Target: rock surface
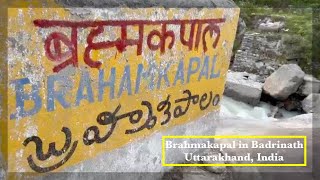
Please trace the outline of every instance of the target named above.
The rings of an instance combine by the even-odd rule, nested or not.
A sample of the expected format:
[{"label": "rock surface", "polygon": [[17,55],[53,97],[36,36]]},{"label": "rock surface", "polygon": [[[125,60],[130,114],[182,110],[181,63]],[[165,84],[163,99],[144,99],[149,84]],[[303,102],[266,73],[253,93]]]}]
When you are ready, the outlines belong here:
[{"label": "rock surface", "polygon": [[266,35],[261,34],[257,33],[246,33],[243,38],[240,49],[236,52],[234,62],[231,68],[231,70],[235,71],[253,73],[265,77],[269,76],[272,73],[279,67],[279,62],[275,61],[281,54],[280,50],[282,45],[281,42],[281,38],[275,38],[271,37],[271,38]]},{"label": "rock surface", "polygon": [[320,94],[311,94],[305,98],[302,102],[302,107],[305,112],[310,113],[318,112],[320,109]]},{"label": "rock surface", "polygon": [[275,124],[277,124],[283,127],[294,128],[299,128],[303,127],[306,128],[310,128],[315,127],[312,122],[314,117],[315,116],[311,113],[307,113],[309,114],[303,114],[299,115],[289,118],[281,120],[282,121],[275,122]]},{"label": "rock surface", "polygon": [[200,167],[176,167],[172,169],[171,172],[166,172],[162,178],[164,180],[232,180],[231,174],[229,170],[228,172],[226,171],[224,172],[219,174],[208,171],[204,168]]},{"label": "rock surface", "polygon": [[245,21],[241,18],[239,18],[237,30],[236,36],[236,40],[239,42],[242,42],[242,40],[246,31],[247,27]]},{"label": "rock surface", "polygon": [[279,32],[283,27],[284,29],[285,23],[280,21],[276,22],[275,22],[270,18],[266,17],[265,19],[259,21],[257,25],[258,30],[262,31],[271,32],[269,31],[274,32]]},{"label": "rock surface", "polygon": [[257,105],[260,101],[261,96],[262,92],[262,88],[263,84],[258,82],[257,81],[258,76],[252,74],[241,72],[233,72],[229,71],[227,75],[227,79],[224,93],[225,95],[234,99],[240,101],[253,105]]},{"label": "rock surface", "polygon": [[305,54],[306,48],[305,39],[301,35],[297,35],[274,32],[263,33],[259,32],[246,32],[243,36],[240,46],[235,53],[234,58],[232,62],[231,70],[235,71],[253,73],[261,76],[264,78],[268,77],[271,74],[283,64],[286,63],[299,64],[303,65],[305,61]]},{"label": "rock surface", "polygon": [[319,93],[320,89],[320,82],[319,80],[315,78],[311,75],[306,74],[304,77],[304,81],[302,85],[300,87],[298,91],[298,93],[302,95],[307,96],[310,94],[315,93]]},{"label": "rock surface", "polygon": [[270,112],[268,113],[268,117],[274,118],[279,119],[277,118],[282,118],[283,116],[283,114],[279,111],[279,107],[275,106],[273,106],[270,108]]},{"label": "rock surface", "polygon": [[287,99],[290,95],[296,92],[301,84],[303,83],[303,79],[305,74],[298,65],[294,64],[289,64],[281,66],[277,71],[276,71],[267,78],[263,87],[264,93],[268,94],[274,98],[279,100],[283,100]]},{"label": "rock surface", "polygon": [[[226,166],[206,166],[204,167],[207,171],[217,174],[222,174],[227,172],[227,170]],[[220,152],[219,152],[215,150],[209,150],[211,151],[206,151],[204,154],[204,155],[209,156],[218,156]],[[222,161],[218,161],[208,160],[210,161],[205,161],[200,163],[207,164],[224,164],[226,163]]]}]

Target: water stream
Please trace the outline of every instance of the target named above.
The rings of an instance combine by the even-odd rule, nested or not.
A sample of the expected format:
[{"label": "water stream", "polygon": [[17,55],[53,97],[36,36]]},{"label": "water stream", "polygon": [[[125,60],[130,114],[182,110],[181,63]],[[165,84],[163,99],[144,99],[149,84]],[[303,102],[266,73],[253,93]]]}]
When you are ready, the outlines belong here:
[{"label": "water stream", "polygon": [[[234,117],[235,116],[241,118],[249,119],[253,120],[270,121],[274,118],[268,118],[268,114],[272,105],[269,104],[264,102],[260,102],[257,106],[252,106],[242,102],[236,101],[231,98],[224,96],[223,97],[221,103],[221,110],[220,112],[222,116],[230,116]],[[283,109],[278,110],[283,114],[283,117],[280,119],[284,119],[293,117],[299,115],[299,113],[297,112],[290,112]]]}]

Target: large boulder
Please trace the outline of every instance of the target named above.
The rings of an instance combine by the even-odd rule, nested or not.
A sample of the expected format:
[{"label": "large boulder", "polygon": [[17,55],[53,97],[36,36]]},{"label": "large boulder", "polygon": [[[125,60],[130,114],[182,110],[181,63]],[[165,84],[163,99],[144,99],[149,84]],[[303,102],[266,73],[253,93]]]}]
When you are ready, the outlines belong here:
[{"label": "large boulder", "polygon": [[229,71],[227,75],[227,79],[224,94],[225,95],[234,99],[240,101],[253,105],[257,105],[260,101],[261,96],[262,92],[262,88],[263,84],[258,82],[257,83],[258,76],[256,75],[243,72],[235,72]]},{"label": "large boulder", "polygon": [[264,92],[274,98],[279,100],[283,100],[287,99],[290,95],[296,92],[301,84],[303,83],[303,79],[305,75],[305,74],[298,65],[294,64],[289,64],[285,65],[282,65],[278,70],[273,73],[267,78],[263,87]]},{"label": "large boulder", "polygon": [[304,77],[304,81],[302,85],[300,87],[298,91],[299,94],[305,96],[307,96],[313,93],[319,93],[320,89],[320,82],[319,80],[315,78],[311,75],[306,74]]},{"label": "large boulder", "polygon": [[305,98],[302,102],[302,107],[304,111],[308,113],[312,113],[320,110],[320,94],[311,94]]}]

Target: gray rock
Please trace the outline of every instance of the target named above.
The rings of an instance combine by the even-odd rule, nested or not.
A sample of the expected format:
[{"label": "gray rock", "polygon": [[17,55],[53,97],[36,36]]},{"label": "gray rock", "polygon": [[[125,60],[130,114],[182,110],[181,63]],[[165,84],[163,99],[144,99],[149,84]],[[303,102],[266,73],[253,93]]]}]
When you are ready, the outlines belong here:
[{"label": "gray rock", "polygon": [[270,117],[278,119],[283,117],[283,114],[279,111],[279,107],[275,106],[273,106],[270,108],[270,112],[268,113],[268,117]]},{"label": "gray rock", "polygon": [[258,82],[257,81],[258,77],[257,75],[241,72],[235,72],[229,71],[227,75],[227,79],[224,93],[225,95],[234,99],[240,101],[253,105],[257,105],[260,101],[261,96],[262,92],[262,88],[263,84]]},{"label": "gray rock", "polygon": [[319,80],[315,78],[311,75],[306,74],[304,77],[304,81],[302,85],[299,87],[298,94],[302,95],[307,96],[310,94],[315,93],[319,93],[320,89],[320,82]]},{"label": "gray rock", "polygon": [[318,112],[320,109],[320,94],[311,94],[305,98],[302,102],[302,107],[305,112],[310,113]]},{"label": "gray rock", "polygon": [[242,42],[242,40],[246,31],[247,27],[245,21],[241,18],[239,18],[238,24],[236,37],[236,41],[241,42]]},{"label": "gray rock", "polygon": [[267,78],[263,87],[264,93],[268,94],[274,98],[279,100],[283,100],[287,99],[290,95],[296,92],[301,84],[303,83],[303,79],[305,75],[305,74],[298,65],[294,64],[288,64],[282,66],[276,71]]},{"label": "gray rock", "polygon": [[[278,122],[278,123],[282,124],[285,128],[286,124],[291,123],[290,127],[292,128],[303,127],[307,128],[308,127],[312,128],[312,122],[314,115],[311,113],[307,113],[309,114],[303,114],[288,118],[284,119],[283,120]],[[292,127],[293,123],[295,126],[296,127]]]},{"label": "gray rock", "polygon": [[274,118],[278,119],[283,118],[283,114],[279,111],[278,110],[274,116]]},{"label": "gray rock", "polygon": [[274,32],[276,32],[274,31],[279,32],[283,27],[284,29],[285,23],[283,22],[273,22],[270,18],[266,18],[265,20],[259,22],[258,26],[258,30],[262,31],[271,32],[269,31]]}]

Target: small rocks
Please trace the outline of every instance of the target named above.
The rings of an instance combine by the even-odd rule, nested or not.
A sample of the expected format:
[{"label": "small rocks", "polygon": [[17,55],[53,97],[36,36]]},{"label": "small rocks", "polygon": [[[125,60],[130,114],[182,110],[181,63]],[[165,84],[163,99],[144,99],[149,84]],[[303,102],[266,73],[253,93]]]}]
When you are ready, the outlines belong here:
[{"label": "small rocks", "polygon": [[268,94],[274,98],[279,100],[283,100],[287,99],[290,95],[296,92],[301,84],[303,83],[303,79],[305,75],[305,74],[298,65],[294,64],[288,64],[282,66],[276,71],[267,78],[263,87],[264,93]]},{"label": "small rocks", "polygon": [[274,118],[278,119],[283,118],[283,114],[279,111],[277,111],[273,118]]},{"label": "small rocks", "polygon": [[274,60],[283,55],[280,51],[282,46],[281,42],[281,37],[273,37],[273,35],[268,35],[257,33],[245,33],[240,47],[238,51],[236,52],[233,64],[232,65],[231,70],[241,72],[246,72],[256,74],[261,76],[265,78],[266,77],[273,73],[275,69],[279,68],[279,63]]},{"label": "small rocks", "polygon": [[279,111],[279,107],[275,106],[272,106],[269,113],[268,112],[268,117],[274,118],[278,119],[283,117],[283,114]]},{"label": "small rocks", "polygon": [[305,98],[302,102],[302,107],[305,112],[309,113],[313,113],[320,110],[320,94],[311,94]]}]

